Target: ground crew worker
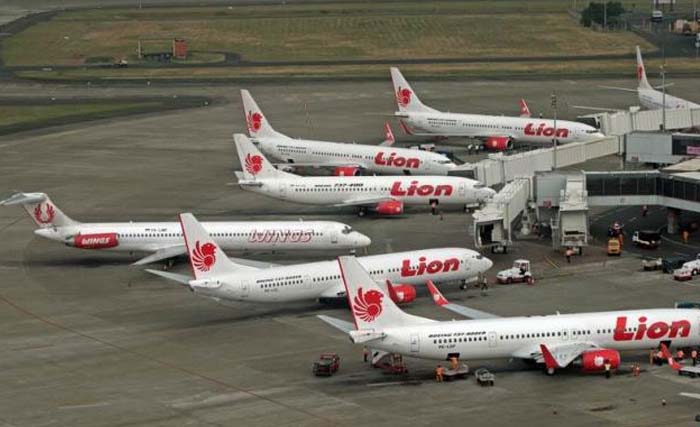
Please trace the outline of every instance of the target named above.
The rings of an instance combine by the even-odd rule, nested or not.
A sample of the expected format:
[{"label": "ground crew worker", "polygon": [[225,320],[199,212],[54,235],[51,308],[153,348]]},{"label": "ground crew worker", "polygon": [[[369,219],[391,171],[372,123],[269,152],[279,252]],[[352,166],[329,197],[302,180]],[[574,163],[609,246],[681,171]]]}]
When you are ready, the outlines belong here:
[{"label": "ground crew worker", "polygon": [[649,352],[649,364],[652,365],[653,365],[655,358],[654,350],[652,348]]},{"label": "ground crew worker", "polygon": [[439,382],[443,382],[443,377],[444,369],[441,365],[437,365],[436,370],[436,381]]},{"label": "ground crew worker", "polygon": [[488,280],[485,275],[483,275],[481,280],[480,287],[481,290],[484,291],[488,290]]},{"label": "ground crew worker", "polygon": [[682,349],[678,349],[676,353],[676,360],[678,361],[682,361],[684,358],[684,353]]},{"label": "ground crew worker", "polygon": [[432,215],[436,215],[437,211],[436,212],[437,203],[436,201],[432,201],[430,205],[431,205],[431,209]]},{"label": "ground crew worker", "polygon": [[640,367],[638,363],[635,363],[633,366],[633,370],[632,368],[633,374],[636,378],[637,377],[640,375],[640,371],[641,371]]},{"label": "ground crew worker", "polygon": [[611,364],[609,359],[605,359],[604,363],[605,375],[608,380],[611,376]]},{"label": "ground crew worker", "polygon": [[452,356],[454,357],[450,357],[449,360],[451,364],[452,369],[457,370],[459,366],[459,362],[457,358],[458,357]]},{"label": "ground crew worker", "polygon": [[689,233],[687,229],[684,229],[682,232],[682,237],[683,243],[687,244],[689,239]]},{"label": "ground crew worker", "polygon": [[663,353],[661,350],[659,350],[656,355],[656,364],[660,367],[663,363],[664,358]]},{"label": "ground crew worker", "polygon": [[566,250],[566,255],[567,263],[571,263],[571,256],[573,256],[573,249],[570,247],[569,246]]},{"label": "ground crew worker", "polygon": [[698,354],[697,350],[694,347],[691,352],[692,365],[695,366],[696,366],[697,362],[697,358]]},{"label": "ground crew worker", "polygon": [[366,345],[365,347],[364,345],[363,350],[363,360],[366,364],[367,361],[368,363],[369,351]]},{"label": "ground crew worker", "polygon": [[648,212],[648,208],[647,205],[643,205],[642,208],[642,217],[646,217]]}]

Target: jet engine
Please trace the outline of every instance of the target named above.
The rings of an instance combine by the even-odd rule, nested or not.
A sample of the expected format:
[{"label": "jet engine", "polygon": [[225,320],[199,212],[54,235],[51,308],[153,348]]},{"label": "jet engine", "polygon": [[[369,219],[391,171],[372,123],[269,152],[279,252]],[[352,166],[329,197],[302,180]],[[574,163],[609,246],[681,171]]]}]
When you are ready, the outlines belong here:
[{"label": "jet engine", "polygon": [[358,167],[350,166],[344,166],[342,167],[336,167],[333,173],[334,176],[357,176],[360,174],[360,170]]},{"label": "jet engine", "polygon": [[618,351],[611,349],[598,349],[594,350],[586,351],[580,355],[580,363],[581,371],[587,373],[592,373],[603,372],[604,370],[605,361],[608,360],[611,366],[611,369],[616,369],[619,367],[621,359]]},{"label": "jet engine", "polygon": [[508,137],[489,137],[484,145],[488,150],[497,151],[505,151],[511,149],[513,145],[512,140]]},{"label": "jet engine", "polygon": [[119,243],[117,233],[96,233],[94,234],[79,234],[66,240],[66,245],[83,249],[103,249],[116,247]]},{"label": "jet engine", "polygon": [[382,202],[378,203],[376,207],[376,212],[381,215],[391,216],[392,215],[401,215],[404,210],[403,202],[396,200],[389,200]]}]

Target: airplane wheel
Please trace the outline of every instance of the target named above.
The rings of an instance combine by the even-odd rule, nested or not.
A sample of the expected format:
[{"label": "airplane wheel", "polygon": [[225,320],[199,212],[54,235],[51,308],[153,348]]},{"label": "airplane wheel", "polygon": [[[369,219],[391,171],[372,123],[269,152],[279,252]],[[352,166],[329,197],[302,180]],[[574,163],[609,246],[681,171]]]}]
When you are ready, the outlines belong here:
[{"label": "airplane wheel", "polygon": [[367,213],[365,208],[360,208],[358,212],[358,216],[361,217],[362,217],[366,216],[366,212]]}]

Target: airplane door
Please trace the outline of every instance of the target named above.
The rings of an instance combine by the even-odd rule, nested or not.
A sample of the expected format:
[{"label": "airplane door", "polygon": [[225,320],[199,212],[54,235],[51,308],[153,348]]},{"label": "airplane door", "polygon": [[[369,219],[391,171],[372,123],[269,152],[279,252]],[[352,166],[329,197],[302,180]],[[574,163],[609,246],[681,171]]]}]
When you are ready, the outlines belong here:
[{"label": "airplane door", "polygon": [[241,297],[244,298],[248,297],[249,296],[250,288],[250,282],[247,280],[243,280],[241,284]]},{"label": "airplane door", "polygon": [[332,244],[337,244],[338,242],[338,233],[336,230],[332,230],[330,233],[330,240]]},{"label": "airplane door", "polygon": [[312,287],[312,281],[311,277],[307,275],[307,276],[304,277],[303,281],[303,285],[304,289],[311,289]]},{"label": "airplane door", "polygon": [[459,195],[461,198],[465,198],[466,196],[466,184],[463,182],[462,181],[459,185]]},{"label": "airplane door", "polygon": [[418,353],[420,350],[419,344],[420,342],[419,335],[417,334],[411,334],[410,337],[410,349],[411,353]]},{"label": "airplane door", "polygon": [[466,258],[462,261],[464,261],[463,266],[464,264],[464,272],[466,277],[469,277],[470,271],[470,265],[471,267],[470,259],[468,258]]},{"label": "airplane door", "polygon": [[279,191],[280,197],[286,197],[286,185],[284,182],[280,182],[279,185]]},{"label": "airplane door", "polygon": [[489,347],[491,347],[492,348],[497,346],[497,336],[496,332],[493,331],[488,333],[488,341]]}]

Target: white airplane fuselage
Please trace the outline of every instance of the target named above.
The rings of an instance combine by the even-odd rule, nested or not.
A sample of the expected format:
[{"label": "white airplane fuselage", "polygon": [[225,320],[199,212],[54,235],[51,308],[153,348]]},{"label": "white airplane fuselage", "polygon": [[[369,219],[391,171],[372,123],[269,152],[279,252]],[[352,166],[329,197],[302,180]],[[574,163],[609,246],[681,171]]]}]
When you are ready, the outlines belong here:
[{"label": "white airplane fuselage", "polygon": [[321,165],[325,163],[355,165],[369,173],[392,175],[408,174],[413,175],[445,175],[457,166],[445,156],[433,152],[388,146],[338,143],[321,141],[275,137],[257,137],[252,140],[263,153],[286,163],[317,163]]},{"label": "white airplane fuselage", "polygon": [[582,123],[564,120],[557,120],[555,129],[554,120],[546,119],[468,114],[436,112],[395,112],[395,116],[406,125],[412,134],[419,135],[459,136],[482,139],[493,137],[508,137],[514,141],[539,144],[552,143],[556,133],[557,143],[579,142],[599,139],[605,137],[600,131],[593,127]]},{"label": "white airplane fuselage", "polygon": [[[198,294],[218,300],[261,302],[284,302],[324,298],[344,298],[345,292],[338,261],[326,261],[274,267],[256,270],[248,269],[210,279],[191,280],[190,286]],[[492,266],[492,262],[475,251],[461,248],[442,248],[359,257],[358,261],[362,264],[376,281],[391,280],[394,285],[406,284],[413,285],[425,284],[429,280],[436,282],[442,282],[472,279]]]},{"label": "white airplane fuselage", "polygon": [[539,353],[541,344],[553,347],[570,343],[590,343],[597,347],[622,351],[657,348],[660,342],[671,341],[675,347],[700,346],[700,311],[693,309],[648,309],[641,310],[521,317],[516,317],[429,323],[422,325],[381,329],[384,339],[371,341],[370,347],[394,353],[399,353],[425,359],[446,360],[448,356],[456,354],[462,359],[530,358]]},{"label": "white airplane fuselage", "polygon": [[652,88],[647,88],[639,87],[637,90],[640,104],[646,108],[652,110],[660,109],[664,108],[664,101],[665,101],[665,109],[693,109],[700,108],[700,105],[671,95],[667,93],[664,98],[663,92]]},{"label": "white airplane fuselage", "polygon": [[430,176],[356,176],[352,177],[306,177],[247,180],[239,181],[243,188],[275,198],[298,203],[318,205],[340,205],[359,200],[384,198],[398,200],[407,205],[427,205],[433,200],[442,205],[462,205],[482,202],[496,194],[494,190],[484,187],[476,181],[466,178],[446,176],[442,177]]},{"label": "white airplane fuselage", "polygon": [[[305,250],[350,249],[363,247],[370,244],[370,239],[362,234],[341,223],[321,221],[249,222],[221,222],[202,222],[205,228],[219,245],[225,250],[288,250],[301,249]],[[34,231],[37,235],[75,247],[86,249],[105,249],[117,251],[139,251],[150,252],[171,246],[184,245],[180,222],[134,222],[132,223],[82,223],[61,227],[40,228]]]}]

